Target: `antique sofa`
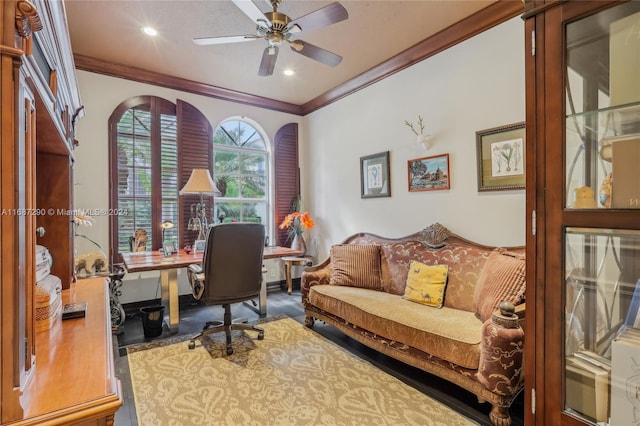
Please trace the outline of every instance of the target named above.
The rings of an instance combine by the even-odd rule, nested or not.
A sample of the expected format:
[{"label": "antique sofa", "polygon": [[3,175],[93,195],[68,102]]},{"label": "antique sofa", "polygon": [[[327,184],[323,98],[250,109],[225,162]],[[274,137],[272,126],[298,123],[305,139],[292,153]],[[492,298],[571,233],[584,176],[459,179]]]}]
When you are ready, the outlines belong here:
[{"label": "antique sofa", "polygon": [[337,328],[354,339],[387,355],[450,381],[475,394],[479,401],[492,403],[490,418],[493,425],[511,425],[509,407],[523,387],[524,319],[525,261],[523,248],[497,248],[477,244],[455,235],[439,224],[435,224],[421,231],[403,238],[391,239],[365,233],[359,233],[332,247],[330,257],[316,266],[305,268],[301,278],[301,295],[306,317],[305,325],[312,328],[315,320],[320,320]]}]

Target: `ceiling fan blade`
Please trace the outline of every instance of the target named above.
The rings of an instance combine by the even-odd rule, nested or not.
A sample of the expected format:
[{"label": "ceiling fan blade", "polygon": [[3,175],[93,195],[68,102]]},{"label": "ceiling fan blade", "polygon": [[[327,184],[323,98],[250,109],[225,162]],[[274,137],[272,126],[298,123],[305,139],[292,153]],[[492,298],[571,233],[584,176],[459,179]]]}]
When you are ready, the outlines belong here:
[{"label": "ceiling fan blade", "polygon": [[251,41],[262,38],[254,35],[238,35],[236,36],[207,37],[199,38],[194,38],[193,42],[198,45],[211,45],[233,43]]},{"label": "ceiling fan blade", "polygon": [[[291,21],[287,26],[287,30],[296,33],[313,31],[313,30],[327,26],[348,19],[348,11],[338,2],[334,2],[322,8]],[[293,28],[297,26],[299,30]]]},{"label": "ceiling fan blade", "polygon": [[261,19],[268,23],[269,27],[271,26],[271,23],[257,6],[250,0],[232,0],[235,5],[247,16],[255,23],[258,23]]},{"label": "ceiling fan blade", "polygon": [[[300,40],[294,40],[297,45],[295,48],[292,44],[291,48],[293,51],[301,54],[307,57],[332,67],[336,66],[342,61],[342,57],[338,55],[304,41]],[[298,48],[301,44],[302,48],[298,49]]]},{"label": "ceiling fan blade", "polygon": [[279,49],[277,46],[269,46],[264,50],[261,62],[258,73],[259,76],[272,76],[279,51]]}]

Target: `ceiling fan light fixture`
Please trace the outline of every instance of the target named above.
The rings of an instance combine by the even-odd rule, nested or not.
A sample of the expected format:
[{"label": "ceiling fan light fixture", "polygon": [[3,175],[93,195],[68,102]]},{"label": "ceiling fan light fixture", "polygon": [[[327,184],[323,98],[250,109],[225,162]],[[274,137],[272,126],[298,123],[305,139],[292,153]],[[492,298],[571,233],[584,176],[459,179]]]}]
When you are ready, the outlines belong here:
[{"label": "ceiling fan light fixture", "polygon": [[209,37],[193,38],[194,44],[205,45],[234,43],[259,39],[267,40],[267,45],[263,51],[261,62],[258,72],[258,76],[272,76],[279,51],[279,47],[284,43],[288,44],[292,50],[306,57],[329,66],[337,66],[342,60],[341,56],[302,40],[291,40],[299,33],[310,32],[348,19],[348,11],[337,1],[298,18],[293,20],[285,14],[278,12],[278,7],[283,0],[268,0],[272,6],[272,11],[263,13],[251,0],[231,0],[242,12],[256,24],[256,35]]}]

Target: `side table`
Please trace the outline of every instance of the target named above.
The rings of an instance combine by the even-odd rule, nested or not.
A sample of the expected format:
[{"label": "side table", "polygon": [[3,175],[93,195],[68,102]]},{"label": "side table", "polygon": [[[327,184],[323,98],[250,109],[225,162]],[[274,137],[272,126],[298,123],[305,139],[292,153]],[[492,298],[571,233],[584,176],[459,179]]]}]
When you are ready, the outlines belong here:
[{"label": "side table", "polygon": [[292,279],[291,272],[293,266],[312,266],[312,257],[303,257],[287,256],[282,258],[285,264],[285,273],[287,288],[287,292],[290,296],[292,292]]}]

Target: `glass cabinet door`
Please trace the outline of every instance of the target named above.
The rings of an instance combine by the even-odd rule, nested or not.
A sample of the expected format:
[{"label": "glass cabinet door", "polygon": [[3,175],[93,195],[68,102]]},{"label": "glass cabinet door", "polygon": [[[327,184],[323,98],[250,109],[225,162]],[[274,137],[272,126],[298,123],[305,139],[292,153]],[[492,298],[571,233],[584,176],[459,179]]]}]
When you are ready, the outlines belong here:
[{"label": "glass cabinet door", "polygon": [[[565,70],[564,209],[568,214],[563,215],[564,251],[563,265],[564,335],[563,350],[564,413],[587,424],[610,425],[640,425],[640,231],[633,229],[616,229],[615,213],[640,208],[640,2],[629,2],[565,24]],[[609,215],[608,227],[602,227],[604,213]],[[590,223],[599,224],[592,227],[583,227]],[[640,210],[637,223],[640,229]],[[585,211],[581,216],[574,212]]]},{"label": "glass cabinet door", "polygon": [[566,135],[565,139],[566,207],[575,209],[596,208],[640,209],[640,3],[631,2],[568,24],[566,28],[566,66],[565,71],[566,91]]}]

